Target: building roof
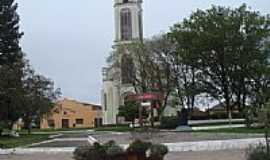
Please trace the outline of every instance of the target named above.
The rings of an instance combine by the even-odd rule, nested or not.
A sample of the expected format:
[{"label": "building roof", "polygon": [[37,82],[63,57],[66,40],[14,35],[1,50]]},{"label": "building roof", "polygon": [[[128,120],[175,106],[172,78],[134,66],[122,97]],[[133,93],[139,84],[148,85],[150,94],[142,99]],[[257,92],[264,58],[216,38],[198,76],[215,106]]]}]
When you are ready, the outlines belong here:
[{"label": "building roof", "polygon": [[64,101],[72,101],[72,102],[81,104],[85,106],[98,107],[100,109],[102,109],[101,105],[89,103],[84,102],[80,102],[80,101],[68,98],[62,98],[64,99],[60,99],[56,102],[59,103],[60,103]]}]

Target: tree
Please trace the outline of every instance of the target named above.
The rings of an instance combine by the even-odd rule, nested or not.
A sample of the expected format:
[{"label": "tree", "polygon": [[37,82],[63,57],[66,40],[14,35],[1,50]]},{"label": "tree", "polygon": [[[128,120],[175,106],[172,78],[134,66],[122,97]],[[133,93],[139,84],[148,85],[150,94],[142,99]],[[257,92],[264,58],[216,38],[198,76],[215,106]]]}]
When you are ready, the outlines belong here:
[{"label": "tree", "polygon": [[163,94],[163,101],[158,101],[160,107],[158,110],[159,115],[161,116],[167,104],[168,99],[170,95],[174,89],[174,80],[172,76],[171,66],[169,61],[168,61],[167,57],[172,51],[172,46],[169,41],[162,36],[158,37],[158,36],[151,39],[146,40],[143,42],[135,42],[132,44],[128,44],[126,47],[129,53],[133,60],[134,64],[134,69],[135,75],[133,79],[133,84],[137,93],[156,93]]},{"label": "tree", "polygon": [[7,128],[11,129],[14,122],[18,120],[20,117],[21,113],[23,113],[23,107],[21,101],[22,103],[23,97],[23,86],[21,79],[19,79],[18,74],[20,74],[21,70],[18,71],[17,69],[15,70],[11,69],[8,65],[3,65],[0,70],[0,75],[6,75],[4,76],[0,76],[0,86],[1,90],[0,97],[0,121],[4,122],[5,126],[5,128]]},{"label": "tree", "polygon": [[164,44],[159,46],[167,46],[161,48],[166,48],[167,51],[161,52],[158,54],[159,60],[163,62],[167,68],[171,71],[169,72],[171,84],[171,95],[174,95],[174,98],[176,98],[176,103],[181,105],[183,108],[187,108],[189,110],[187,111],[192,111],[195,105],[196,97],[197,96],[201,93],[200,88],[200,83],[198,83],[197,79],[199,72],[197,72],[196,68],[186,64],[186,61],[193,61],[192,57],[187,57],[183,56],[185,55],[190,51],[188,50],[178,50],[176,43],[171,39],[171,36],[169,32],[169,34],[163,35],[159,38],[159,42]]},{"label": "tree", "polygon": [[181,106],[189,108],[191,111],[195,104],[195,98],[199,93],[198,86],[196,82],[196,78],[197,74],[195,69],[185,64],[182,58],[176,50],[176,44],[171,40],[167,34],[162,35],[156,36],[143,42],[134,42],[133,44],[129,44],[125,46],[128,51],[129,55],[127,56],[132,57],[135,67],[135,75],[133,80],[133,84],[137,92],[141,93],[150,92],[159,93],[163,94],[163,100],[158,102],[160,107],[157,111],[161,117],[167,105],[169,98],[176,95],[178,101]]},{"label": "tree", "polygon": [[17,4],[12,0],[1,0],[0,3],[0,75],[6,75],[4,76],[0,76],[0,121],[4,122],[10,129],[12,125],[15,121],[17,121],[23,109],[20,102],[22,99],[23,85],[22,80],[24,63],[23,58],[23,54],[19,45],[19,41],[23,34],[19,30],[19,17],[16,12],[17,8]]},{"label": "tree", "polygon": [[264,107],[266,103],[270,101],[270,41],[265,41],[263,46],[261,55],[260,56],[260,60],[258,57],[257,61],[253,62],[252,67],[254,68],[250,68],[251,75],[251,79],[249,89],[248,87],[249,95],[252,105],[258,108],[262,108]]},{"label": "tree", "polygon": [[53,104],[53,103],[59,94],[58,90],[54,90],[54,86],[52,81],[44,77],[45,76],[35,74],[33,69],[30,69],[30,66],[28,62],[25,58],[21,48],[19,44],[19,41],[23,34],[19,30],[19,16],[16,11],[18,7],[17,3],[14,2],[14,0],[1,0],[0,3],[0,76],[0,118],[1,124],[5,125],[2,127],[0,125],[0,135],[1,133],[1,128],[6,128],[12,129],[13,124],[20,118],[23,118],[25,124],[29,126],[34,118],[34,117],[38,117],[45,113],[49,111]]},{"label": "tree", "polygon": [[23,34],[19,30],[19,16],[16,11],[18,7],[17,3],[14,3],[14,0],[1,0],[0,5],[0,57],[0,65],[8,65],[12,66],[22,62],[22,59],[23,55],[21,51],[21,49],[19,45],[19,41]]},{"label": "tree", "polygon": [[168,103],[169,97],[175,89],[176,81],[173,70],[173,62],[172,64],[173,55],[175,52],[175,45],[169,41],[167,35],[159,35],[161,36],[156,36],[146,41],[146,45],[148,52],[145,54],[148,54],[151,59],[151,66],[154,68],[148,67],[149,72],[150,72],[149,76],[152,80],[152,84],[151,89],[155,92],[162,93],[164,98],[162,103],[159,105],[160,107],[158,110],[161,119],[161,117]]},{"label": "tree", "polygon": [[30,134],[31,130],[31,124],[32,124],[34,120],[39,120],[44,114],[49,113],[54,106],[56,104],[54,104],[57,99],[61,93],[59,89],[54,90],[54,83],[49,79],[41,75],[35,74],[34,70],[30,68],[30,66],[29,65],[26,69],[25,73],[24,86],[24,99],[23,103],[24,107],[24,113],[22,117],[26,127],[28,128],[28,131]]},{"label": "tree", "polygon": [[266,146],[267,155],[270,156],[270,141],[269,137],[270,123],[270,103],[266,103],[262,109],[260,110],[259,115],[259,121],[263,126],[265,130],[265,134]]},{"label": "tree", "polygon": [[263,51],[265,46],[263,42],[269,40],[269,30],[270,20],[269,16],[263,16],[258,12],[249,11],[245,5],[243,5],[238,8],[234,9],[223,7],[214,6],[206,11],[198,10],[192,14],[189,18],[180,23],[173,26],[169,34],[172,39],[177,45],[177,50],[181,55],[181,59],[185,60],[184,64],[191,67],[191,69],[196,69],[196,73],[198,76],[198,83],[203,87],[203,91],[222,103],[227,107],[228,115],[231,119],[231,113],[232,107],[238,104],[238,106],[244,106],[246,105],[249,93],[250,83],[254,81],[253,77],[256,71],[255,65],[267,59]]},{"label": "tree", "polygon": [[139,118],[139,109],[137,104],[133,102],[127,102],[126,105],[123,105],[119,107],[119,111],[118,116],[120,116],[124,117],[126,121],[131,121],[134,126],[135,120],[137,118]]}]

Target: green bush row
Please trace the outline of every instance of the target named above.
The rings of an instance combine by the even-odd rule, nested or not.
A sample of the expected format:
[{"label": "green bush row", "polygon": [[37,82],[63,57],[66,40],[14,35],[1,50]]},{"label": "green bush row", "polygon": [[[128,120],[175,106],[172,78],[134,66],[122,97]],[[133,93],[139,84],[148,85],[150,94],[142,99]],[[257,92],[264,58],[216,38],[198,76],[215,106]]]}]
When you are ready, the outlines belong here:
[{"label": "green bush row", "polygon": [[[163,160],[164,156],[168,153],[168,148],[165,146],[161,144],[153,144],[149,142],[145,142],[138,140],[137,140],[130,144],[126,151],[119,146],[113,141],[109,141],[109,142],[102,145],[98,143],[93,144],[95,145],[90,146],[78,147],[74,152],[74,156],[75,160],[129,160],[133,159],[142,160]],[[149,156],[145,155],[148,150],[150,151],[150,155]]]},{"label": "green bush row", "polygon": [[176,116],[172,116],[170,117],[162,117],[160,123],[160,128],[163,129],[175,129],[179,124],[179,118]]}]

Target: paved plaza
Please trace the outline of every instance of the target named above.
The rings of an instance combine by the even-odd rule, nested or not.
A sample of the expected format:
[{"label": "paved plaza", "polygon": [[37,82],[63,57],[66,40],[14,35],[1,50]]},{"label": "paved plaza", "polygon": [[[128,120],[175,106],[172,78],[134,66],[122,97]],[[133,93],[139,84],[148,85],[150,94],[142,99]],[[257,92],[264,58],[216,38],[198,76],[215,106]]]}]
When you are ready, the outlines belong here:
[{"label": "paved plaza", "polygon": [[35,148],[40,147],[75,147],[89,145],[89,137],[99,142],[104,143],[109,142],[107,141],[113,140],[119,144],[128,144],[136,139],[140,139],[145,141],[149,141],[155,143],[172,143],[193,142],[197,142],[202,141],[200,142],[223,140],[240,139],[261,138],[264,136],[259,134],[258,135],[250,134],[252,135],[246,134],[241,134],[219,133],[204,133],[194,132],[196,133],[190,132],[123,132],[125,133],[117,132],[98,132],[88,131],[90,132],[67,133],[62,134],[58,136],[54,139],[41,144],[37,144],[31,147]]},{"label": "paved plaza", "polygon": [[[198,146],[197,142],[205,143],[212,142],[208,144],[212,147],[216,139],[225,142],[228,140],[238,139],[238,140],[250,138],[254,138],[261,137],[261,135],[232,134],[193,133],[177,132],[168,132],[146,133],[129,133],[105,132],[83,131],[84,132],[68,133],[62,133],[57,136],[53,139],[34,145],[27,149],[22,152],[15,152],[14,154],[6,155],[0,155],[0,160],[65,160],[73,160],[72,152],[75,147],[89,145],[89,137],[95,139],[100,142],[106,142],[110,140],[115,140],[119,144],[127,144],[133,140],[140,137],[142,139],[151,141],[155,143],[192,143],[194,142],[193,146]],[[166,156],[165,160],[221,160],[246,160],[246,153],[244,149],[228,149],[223,149],[216,151],[210,149],[198,150],[188,150],[184,153],[182,149],[180,152],[171,152]],[[203,144],[199,144],[199,148],[203,148]],[[32,150],[30,149],[36,150],[33,152],[29,152],[26,150]],[[184,148],[192,146],[188,146],[184,146]],[[42,149],[37,151],[36,149]]]},{"label": "paved plaza", "polygon": [[107,132],[100,134],[93,134],[92,137],[96,138],[98,141],[103,143],[107,142],[111,140],[115,140],[118,144],[126,144],[130,143],[136,139],[141,139],[145,141],[149,141],[155,143],[169,143],[186,142],[207,141],[222,140],[239,139],[256,138],[260,138],[264,136],[262,135],[246,134],[242,134],[220,133],[213,133],[185,132],[147,132],[143,133],[139,132],[135,132],[115,133],[105,133]]},{"label": "paved plaza", "polygon": [[[190,152],[174,153],[170,153],[166,156],[165,160],[246,160],[245,151],[237,150],[239,151],[231,151],[225,150],[225,151],[205,152]],[[73,160],[72,155],[71,153],[64,153],[50,154],[38,153],[34,153],[36,154],[16,155],[0,155],[0,159],[3,160]]]}]

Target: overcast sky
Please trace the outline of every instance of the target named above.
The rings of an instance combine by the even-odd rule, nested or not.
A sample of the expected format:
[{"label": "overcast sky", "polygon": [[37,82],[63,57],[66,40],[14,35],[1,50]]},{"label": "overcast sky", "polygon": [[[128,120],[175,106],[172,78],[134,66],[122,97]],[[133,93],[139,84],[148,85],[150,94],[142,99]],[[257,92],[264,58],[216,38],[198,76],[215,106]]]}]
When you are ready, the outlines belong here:
[{"label": "overcast sky", "polygon": [[[114,38],[114,29],[113,0],[16,0],[19,4],[19,13],[21,17],[21,29],[25,34],[21,42],[23,49],[31,63],[38,72],[50,78],[55,82],[56,86],[62,88],[63,96],[87,102],[96,103],[100,103],[100,92],[102,84],[101,68],[105,65],[105,59],[111,50]],[[265,14],[270,12],[270,0],[198,0],[144,0],[143,8],[144,10],[144,34],[145,38],[164,32],[168,31],[170,26],[188,16],[197,8],[204,9],[209,8],[212,4],[235,7],[245,3],[254,10],[258,10]]]}]

